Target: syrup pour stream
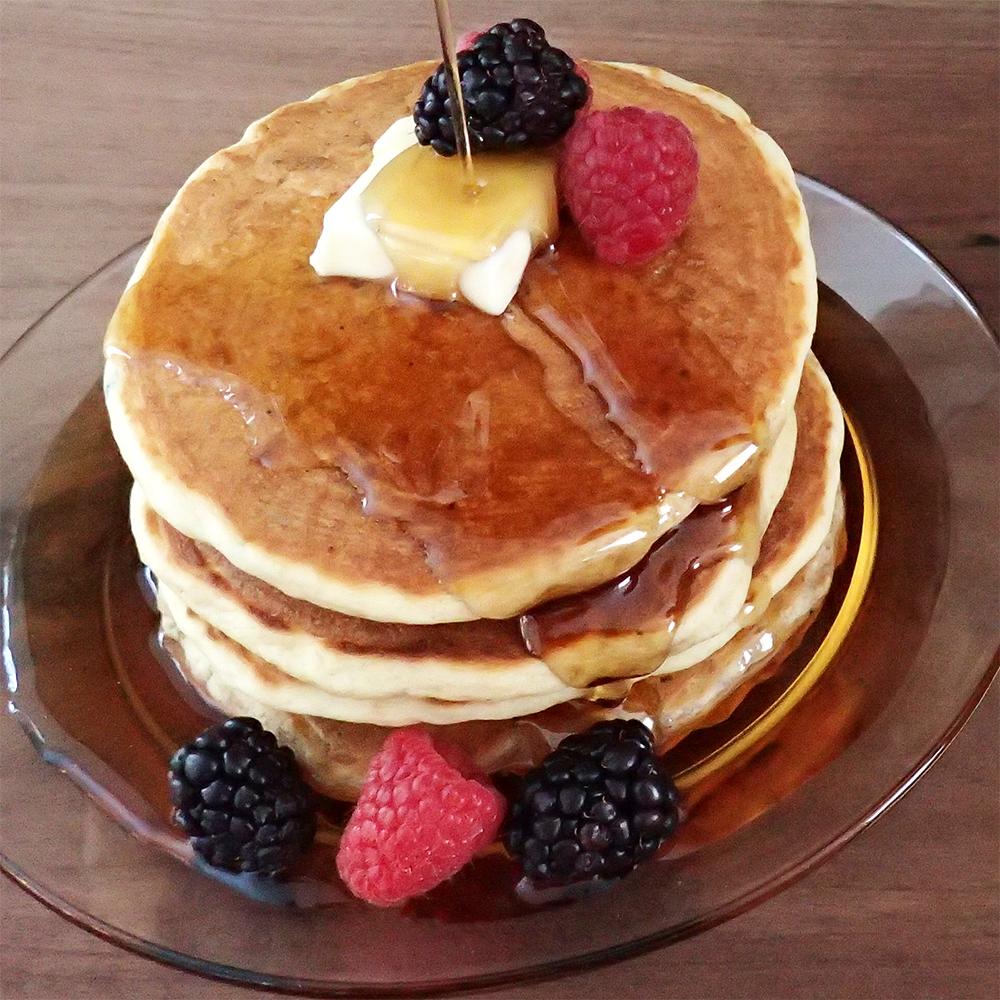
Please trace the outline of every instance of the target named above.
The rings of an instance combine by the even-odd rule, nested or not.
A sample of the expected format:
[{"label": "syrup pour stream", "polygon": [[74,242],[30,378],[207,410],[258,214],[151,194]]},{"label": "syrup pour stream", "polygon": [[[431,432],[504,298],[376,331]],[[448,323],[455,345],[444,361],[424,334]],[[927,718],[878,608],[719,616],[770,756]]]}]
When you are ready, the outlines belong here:
[{"label": "syrup pour stream", "polygon": [[466,182],[471,193],[476,189],[474,170],[468,124],[458,68],[454,31],[451,18],[449,0],[434,0],[439,35],[441,44],[449,94],[453,109],[457,109],[457,115],[452,113],[452,121],[461,125],[455,131],[455,139],[459,154],[463,160]]}]

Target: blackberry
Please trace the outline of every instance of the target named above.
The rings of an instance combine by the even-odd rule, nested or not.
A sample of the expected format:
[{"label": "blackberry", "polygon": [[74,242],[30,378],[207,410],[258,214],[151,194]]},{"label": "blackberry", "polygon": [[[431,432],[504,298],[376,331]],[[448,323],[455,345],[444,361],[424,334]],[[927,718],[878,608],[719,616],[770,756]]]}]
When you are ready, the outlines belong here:
[{"label": "blackberry", "polygon": [[502,838],[509,853],[521,859],[525,874],[537,884],[562,884],[596,878],[609,879],[627,874],[641,861],[649,858],[674,831],[679,820],[678,791],[653,751],[650,731],[638,721],[630,720],[601,723],[583,733],[565,738],[541,764],[527,774],[508,815]]},{"label": "blackberry", "polygon": [[[473,42],[471,48],[459,52],[457,60],[473,152],[509,150],[513,151],[549,145],[565,134],[573,123],[576,112],[586,104],[589,92],[588,83],[575,69],[573,58],[548,43],[543,29],[533,21],[521,18],[495,25]],[[413,113],[419,144],[429,145],[439,154],[450,157],[456,153],[455,128],[443,63],[426,81]]]},{"label": "blackberry", "polygon": [[283,870],[311,844],[316,830],[315,811],[312,793],[299,774],[292,749],[278,745],[276,737],[251,718],[233,718],[209,728],[174,754],[169,764],[169,783],[174,819],[188,835],[194,850],[213,866],[236,872],[257,872],[273,875]]}]

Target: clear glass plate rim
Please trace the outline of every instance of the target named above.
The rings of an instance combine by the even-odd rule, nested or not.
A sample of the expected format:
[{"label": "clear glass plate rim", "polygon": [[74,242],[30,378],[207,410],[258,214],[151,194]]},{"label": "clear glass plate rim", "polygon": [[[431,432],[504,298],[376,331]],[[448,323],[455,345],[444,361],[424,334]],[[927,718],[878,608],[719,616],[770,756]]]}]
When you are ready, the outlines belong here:
[{"label": "clear glass plate rim", "polygon": [[888,229],[903,245],[944,277],[951,293],[962,303],[966,310],[979,326],[993,348],[1000,354],[1000,339],[997,332],[990,327],[977,303],[950,270],[939,259],[898,224],[858,200],[811,175],[796,171],[795,175],[799,186],[814,190],[823,196],[870,217]]},{"label": "clear glass plate rim", "polygon": [[[791,863],[764,884],[681,926],[650,934],[590,953],[542,962],[517,969],[429,982],[361,983],[335,982],[265,974],[199,958],[154,943],[84,912],[38,881],[0,852],[0,869],[13,882],[56,913],[98,937],[155,961],[214,979],[278,991],[317,996],[430,994],[434,992],[475,989],[553,977],[630,958],[711,928],[746,911],[788,887],[815,868],[866,829],[906,794],[951,744],[987,692],[1000,667],[996,652],[970,695],[943,734],[911,768],[858,817],[810,855]],[[973,299],[937,259],[897,225],[851,197],[810,176],[798,174],[800,182],[825,197],[871,217],[888,229],[904,246],[938,272],[994,350],[998,349],[996,333],[992,331]],[[0,367],[19,349],[32,332],[81,289],[148,242],[144,239],[134,243],[78,282],[43,312],[0,356]],[[10,538],[6,538],[3,547],[5,559]]]}]

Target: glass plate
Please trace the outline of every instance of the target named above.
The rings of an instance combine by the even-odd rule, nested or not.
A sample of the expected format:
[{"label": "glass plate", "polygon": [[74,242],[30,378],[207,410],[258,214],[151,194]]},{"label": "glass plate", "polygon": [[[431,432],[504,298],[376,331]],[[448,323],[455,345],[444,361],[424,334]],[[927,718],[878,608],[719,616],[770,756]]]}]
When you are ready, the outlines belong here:
[{"label": "glass plate", "polygon": [[136,670],[133,664],[150,662],[151,613],[142,601],[123,517],[126,475],[110,443],[97,385],[102,331],[142,247],[124,252],[63,298],[17,342],[0,363],[4,580],[3,649],[8,711],[0,717],[0,810],[4,872],[44,903],[95,934],[139,953],[204,975],[313,995],[375,995],[440,991],[541,977],[631,956],[704,930],[764,900],[824,860],[897,801],[951,742],[996,673],[997,502],[998,353],[990,332],[967,296],[919,246],[872,212],[809,177],[801,179],[824,289],[815,348],[845,406],[852,433],[845,457],[851,546],[830,600],[796,652],[721,725],[685,740],[672,754],[673,767],[682,774],[690,816],[667,856],[603,892],[570,899],[525,901],[514,894],[509,865],[497,855],[474,865],[442,890],[404,911],[382,911],[351,900],[322,880],[296,882],[276,903],[198,871],[165,819],[163,768],[170,748],[193,734],[205,708],[187,703],[162,669]]}]

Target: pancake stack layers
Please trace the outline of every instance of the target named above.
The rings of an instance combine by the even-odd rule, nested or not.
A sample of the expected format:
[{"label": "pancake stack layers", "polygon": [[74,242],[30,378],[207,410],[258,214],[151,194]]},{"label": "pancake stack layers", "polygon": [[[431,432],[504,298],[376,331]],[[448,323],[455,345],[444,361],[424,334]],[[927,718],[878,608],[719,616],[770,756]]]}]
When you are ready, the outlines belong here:
[{"label": "pancake stack layers", "polygon": [[644,266],[619,268],[594,259],[572,226],[564,226],[554,253],[534,258],[504,315],[394,295],[383,283],[317,276],[308,263],[327,208],[367,168],[374,140],[408,111],[432,65],[423,62],[342,83],[273,113],[195,171],[164,214],[106,333],[105,392],[115,438],[135,479],[130,517],[140,556],[155,574],[163,628],[188,679],[227,715],[253,715],[294,749],[317,787],[340,798],[356,797],[368,761],[392,726],[440,726],[488,772],[536,763],[559,737],[610,715],[643,717],[664,747],[729,710],[763,668],[793,647],[825,597],[844,545],[839,462],[844,429],[837,399],[810,349],[816,310],[815,268],[802,201],[783,152],[720,94],[645,66],[589,63],[595,108],[634,104],[680,117],[695,137],[700,161],[698,192],[682,239]]}]

